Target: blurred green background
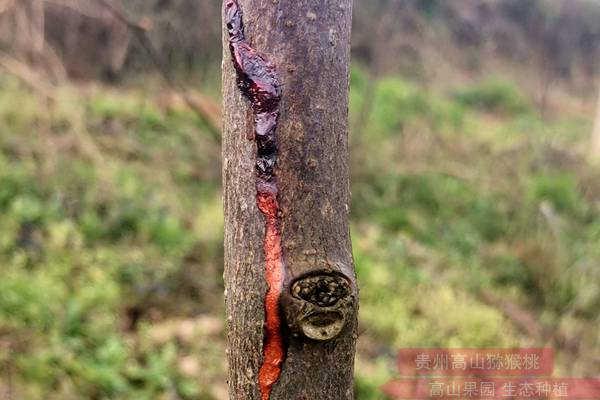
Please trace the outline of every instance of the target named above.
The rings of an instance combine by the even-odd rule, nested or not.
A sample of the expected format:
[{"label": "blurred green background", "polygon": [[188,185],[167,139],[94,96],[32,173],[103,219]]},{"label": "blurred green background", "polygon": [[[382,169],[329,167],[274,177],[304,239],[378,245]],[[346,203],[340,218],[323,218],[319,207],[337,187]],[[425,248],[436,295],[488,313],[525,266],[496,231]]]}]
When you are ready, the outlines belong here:
[{"label": "blurred green background", "polygon": [[[225,399],[227,395],[223,308],[223,234],[219,132],[220,105],[220,1],[113,0],[114,10],[96,1],[25,0],[0,2],[0,399]],[[587,376],[600,375],[600,153],[593,145],[600,58],[600,2],[596,0],[357,0],[355,4],[350,126],[353,247],[361,294],[356,386],[358,400],[386,399],[377,387],[395,376],[394,354],[401,347],[552,347],[556,351],[556,375]],[[114,15],[117,11],[149,29],[140,36]]]}]

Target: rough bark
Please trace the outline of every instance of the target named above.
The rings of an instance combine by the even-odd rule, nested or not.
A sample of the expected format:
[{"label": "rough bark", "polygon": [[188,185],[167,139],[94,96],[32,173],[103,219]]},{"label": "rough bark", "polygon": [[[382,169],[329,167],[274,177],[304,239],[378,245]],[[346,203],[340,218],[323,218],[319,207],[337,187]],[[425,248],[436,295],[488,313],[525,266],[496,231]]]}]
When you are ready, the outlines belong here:
[{"label": "rough bark", "polygon": [[[285,351],[282,371],[270,395],[273,400],[354,399],[352,383],[358,299],[348,226],[349,196],[347,154],[348,86],[352,1],[348,0],[239,0],[249,44],[274,64],[281,83],[280,112],[276,134],[277,160],[275,171],[279,220],[285,275],[280,302]],[[223,94],[223,168],[225,223],[225,271],[230,399],[250,400],[261,399],[258,377],[263,360],[266,282],[264,245],[265,219],[258,208],[255,165],[257,152],[255,134],[253,110],[236,85],[236,76],[228,43],[227,29],[224,29]]]}]

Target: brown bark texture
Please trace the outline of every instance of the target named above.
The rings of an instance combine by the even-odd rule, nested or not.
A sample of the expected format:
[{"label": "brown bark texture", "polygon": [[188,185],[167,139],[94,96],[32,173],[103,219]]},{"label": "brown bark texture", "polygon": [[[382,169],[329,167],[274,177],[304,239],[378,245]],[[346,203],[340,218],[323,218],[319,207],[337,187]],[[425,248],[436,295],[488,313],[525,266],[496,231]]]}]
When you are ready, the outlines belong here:
[{"label": "brown bark texture", "polygon": [[[358,298],[348,224],[349,203],[348,142],[348,99],[352,0],[239,0],[247,40],[254,49],[263,54],[275,65],[281,84],[280,114],[276,134],[278,156],[275,171],[281,240],[285,273],[280,309],[284,325],[285,358],[281,374],[270,395],[273,400],[353,399],[353,367],[355,350]],[[257,400],[261,398],[258,375],[263,359],[266,281],[264,248],[265,221],[256,204],[256,146],[253,115],[250,104],[237,87],[225,26],[224,31],[223,88],[223,171],[225,226],[225,292],[228,334],[229,387],[231,400]]]}]

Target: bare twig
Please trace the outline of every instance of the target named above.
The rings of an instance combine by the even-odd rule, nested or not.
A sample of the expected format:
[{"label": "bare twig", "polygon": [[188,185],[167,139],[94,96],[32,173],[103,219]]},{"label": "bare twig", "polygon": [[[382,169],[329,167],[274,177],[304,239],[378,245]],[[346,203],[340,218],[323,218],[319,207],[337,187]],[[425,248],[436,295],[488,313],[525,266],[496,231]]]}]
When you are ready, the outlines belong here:
[{"label": "bare twig", "polygon": [[136,38],[144,49],[150,60],[166,82],[177,95],[182,98],[189,108],[195,112],[206,126],[211,136],[216,142],[220,143],[221,137],[220,130],[212,115],[206,111],[206,108],[202,106],[194,96],[178,84],[165,64],[160,54],[153,45],[147,34],[148,31],[151,30],[152,24],[150,20],[146,18],[136,21],[126,15],[123,10],[115,5],[109,0],[96,0],[101,4],[115,16],[119,20],[127,26],[129,30],[133,32]]},{"label": "bare twig", "polygon": [[84,6],[79,0],[43,0],[50,6],[61,7],[66,8],[79,14],[85,17],[98,20],[102,19],[106,16],[103,13],[104,9],[97,6],[93,9],[89,7]]},{"label": "bare twig", "polygon": [[597,103],[597,109],[595,118],[594,129],[592,134],[591,155],[594,160],[600,160],[600,88]]},{"label": "bare twig", "polygon": [[44,83],[44,80],[42,79],[25,64],[17,60],[5,53],[0,51],[0,68],[2,68],[9,73],[15,76],[32,89],[40,93],[48,100],[55,100],[56,96],[55,96],[53,87]]},{"label": "bare twig", "polygon": [[145,33],[151,29],[151,22],[148,18],[143,18],[138,21],[136,21],[127,16],[120,8],[114,5],[111,1],[107,0],[96,0],[109,11],[119,20],[126,25],[130,29],[134,31]]},{"label": "bare twig", "polygon": [[0,15],[9,10],[14,6],[14,0],[0,0]]}]

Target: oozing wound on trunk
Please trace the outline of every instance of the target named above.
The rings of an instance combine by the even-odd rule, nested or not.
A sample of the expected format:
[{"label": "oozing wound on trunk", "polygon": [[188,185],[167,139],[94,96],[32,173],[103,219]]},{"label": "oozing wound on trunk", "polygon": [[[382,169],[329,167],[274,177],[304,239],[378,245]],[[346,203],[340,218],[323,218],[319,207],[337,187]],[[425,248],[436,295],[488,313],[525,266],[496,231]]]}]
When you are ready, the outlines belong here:
[{"label": "oozing wound on trunk", "polygon": [[245,37],[242,12],[236,0],[227,0],[225,4],[226,19],[229,38],[229,46],[237,78],[237,85],[244,97],[248,99],[253,110],[254,126],[254,136],[257,148],[255,168],[256,172],[256,197],[257,205],[265,220],[265,236],[263,245],[265,258],[265,277],[268,287],[264,302],[265,318],[265,334],[263,346],[263,361],[259,373],[259,384],[262,400],[268,400],[273,386],[279,378],[285,354],[282,332],[282,320],[280,314],[280,298],[282,293],[285,270],[282,254],[279,209],[277,198],[277,185],[274,171],[277,160],[277,143],[276,130],[280,109],[281,87],[275,66],[263,55],[250,47]]}]

